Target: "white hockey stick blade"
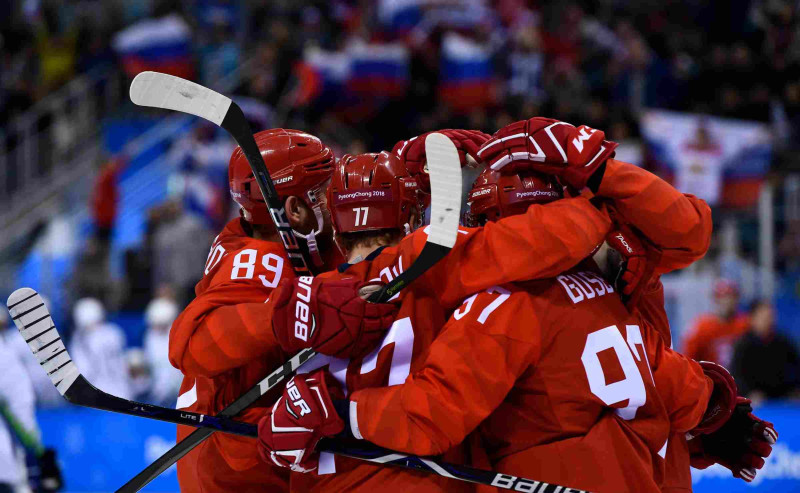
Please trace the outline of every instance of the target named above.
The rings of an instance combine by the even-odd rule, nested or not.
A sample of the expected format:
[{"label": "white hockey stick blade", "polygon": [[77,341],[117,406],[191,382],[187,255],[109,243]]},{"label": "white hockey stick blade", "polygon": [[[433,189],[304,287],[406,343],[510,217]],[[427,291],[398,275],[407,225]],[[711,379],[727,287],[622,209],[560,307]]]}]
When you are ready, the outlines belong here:
[{"label": "white hockey stick blade", "polygon": [[224,118],[231,104],[231,99],[201,85],[175,76],[157,72],[147,71],[138,74],[133,81],[130,88],[130,98],[133,103],[143,106],[166,109],[192,114],[210,121],[219,126]]},{"label": "white hockey stick blade", "polygon": [[458,232],[458,227],[462,195],[462,182],[460,161],[456,147],[448,137],[438,133],[432,133],[427,136],[425,141],[426,157],[431,189],[431,226],[428,241],[450,248],[455,244]]},{"label": "white hockey stick blade", "polygon": [[80,374],[79,370],[70,357],[63,342],[60,337],[42,297],[34,290],[30,288],[22,288],[13,292],[8,299],[7,304],[11,316],[21,335],[28,344],[30,349],[50,378],[52,382],[63,396]]}]

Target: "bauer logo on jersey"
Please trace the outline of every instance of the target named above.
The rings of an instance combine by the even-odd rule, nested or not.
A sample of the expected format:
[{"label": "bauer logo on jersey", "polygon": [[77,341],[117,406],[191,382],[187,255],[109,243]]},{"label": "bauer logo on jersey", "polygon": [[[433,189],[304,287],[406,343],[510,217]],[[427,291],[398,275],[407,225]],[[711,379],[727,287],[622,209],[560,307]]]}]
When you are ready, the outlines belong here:
[{"label": "bauer logo on jersey", "polygon": [[392,201],[392,194],[390,189],[376,190],[378,189],[359,189],[357,190],[353,190],[342,193],[338,193],[334,194],[334,203],[337,204],[365,201],[384,201],[388,202]]},{"label": "bauer logo on jersey", "polygon": [[615,291],[600,275],[593,272],[585,271],[581,271],[560,275],[556,278],[565,290],[574,305],[575,304],[606,295]]},{"label": "bauer logo on jersey", "polygon": [[[297,298],[295,306],[295,314],[294,333],[295,337],[307,343],[309,338],[313,337],[315,329],[315,319],[312,313],[311,317],[309,304],[311,295],[311,286],[314,278],[310,276],[302,276],[298,278],[297,292]],[[310,317],[310,324],[309,323],[309,315]]]}]

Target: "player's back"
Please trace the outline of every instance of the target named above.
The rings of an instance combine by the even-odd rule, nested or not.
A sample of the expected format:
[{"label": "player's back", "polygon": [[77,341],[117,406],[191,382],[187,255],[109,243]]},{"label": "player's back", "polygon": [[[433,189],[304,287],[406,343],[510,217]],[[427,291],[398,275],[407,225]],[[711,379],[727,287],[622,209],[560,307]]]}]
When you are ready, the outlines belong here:
[{"label": "player's back", "polygon": [[[656,388],[659,378],[652,375],[661,356],[654,348],[664,346],[657,334],[647,326],[638,313],[630,314],[592,263],[586,263],[553,279],[510,285],[505,293],[502,287],[474,298],[456,312],[472,311],[471,317],[482,317],[487,330],[502,336],[509,346],[508,357],[518,359],[515,384],[500,406],[482,423],[479,430],[496,471],[599,492],[638,491],[656,491],[663,475],[663,455],[671,425],[669,412]],[[693,419],[699,419],[703,412],[694,411]]]},{"label": "player's back", "polygon": [[[348,394],[363,388],[402,384],[408,375],[421,367],[430,345],[447,319],[447,312],[440,304],[430,282],[423,276],[394,297],[401,305],[395,321],[379,345],[369,354],[359,359],[349,360],[318,355],[300,368],[299,372],[307,372],[326,365]],[[292,490],[297,492],[314,491],[326,492],[347,491],[402,491],[406,492],[474,491],[470,485],[431,474],[384,466],[376,466],[363,461],[334,456],[322,453],[318,473],[292,474],[291,482]],[[338,271],[321,274],[328,279],[356,278],[366,281],[379,279],[383,282],[389,282],[407,268],[408,257],[395,247],[377,250],[365,260],[355,264],[343,264]],[[469,462],[461,448],[457,447],[444,456],[449,460],[462,463]]]}]

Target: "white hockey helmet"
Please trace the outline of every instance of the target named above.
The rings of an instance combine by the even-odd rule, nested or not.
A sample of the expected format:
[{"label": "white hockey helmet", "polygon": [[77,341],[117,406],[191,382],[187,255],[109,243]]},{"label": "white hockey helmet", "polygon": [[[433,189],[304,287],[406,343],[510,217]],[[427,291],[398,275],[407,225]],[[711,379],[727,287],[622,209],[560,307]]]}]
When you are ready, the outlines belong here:
[{"label": "white hockey helmet", "polygon": [[173,301],[165,298],[156,298],[149,303],[145,311],[145,319],[148,326],[161,325],[165,325],[170,326],[178,315],[179,311],[177,304]]},{"label": "white hockey helmet", "polygon": [[82,298],[76,302],[73,308],[73,321],[78,328],[85,328],[102,323],[105,319],[105,310],[101,302],[94,298]]}]

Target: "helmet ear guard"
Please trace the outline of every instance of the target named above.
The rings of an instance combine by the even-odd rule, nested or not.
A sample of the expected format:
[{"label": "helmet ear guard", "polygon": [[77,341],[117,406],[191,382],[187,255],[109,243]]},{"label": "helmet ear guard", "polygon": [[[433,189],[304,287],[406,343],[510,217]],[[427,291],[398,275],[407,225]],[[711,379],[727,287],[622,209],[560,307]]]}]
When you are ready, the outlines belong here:
[{"label": "helmet ear guard", "polygon": [[[259,150],[281,200],[294,195],[299,198],[314,212],[318,224],[308,235],[293,230],[296,241],[307,260],[317,268],[321,268],[324,264],[317,245],[317,235],[322,231],[324,224],[324,216],[321,201],[316,198],[323,192],[332,172],[335,160],[331,149],[314,136],[297,130],[277,128],[256,133],[254,137]],[[251,225],[271,225],[273,221],[263,196],[241,147],[236,147],[229,162],[229,180],[231,196],[240,207],[240,216]]]}]

